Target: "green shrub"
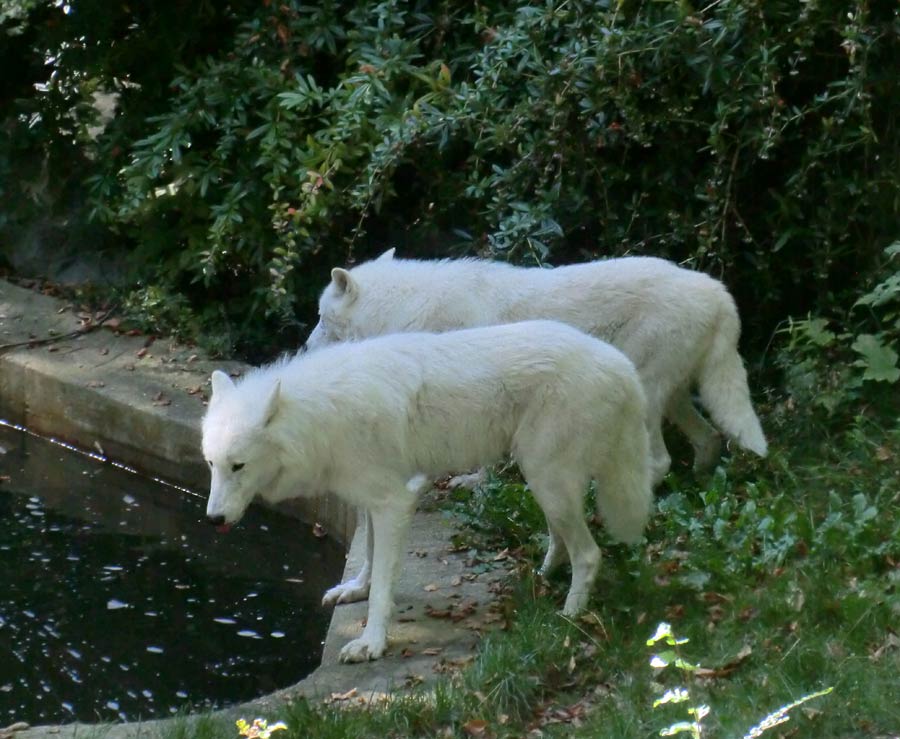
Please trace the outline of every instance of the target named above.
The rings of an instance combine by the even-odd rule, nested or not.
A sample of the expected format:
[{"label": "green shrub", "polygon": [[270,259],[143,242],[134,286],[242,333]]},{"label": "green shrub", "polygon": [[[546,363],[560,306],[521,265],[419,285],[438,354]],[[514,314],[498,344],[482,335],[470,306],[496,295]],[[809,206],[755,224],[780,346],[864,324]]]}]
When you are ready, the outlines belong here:
[{"label": "green shrub", "polygon": [[[708,3],[638,0],[611,2],[412,2],[237,3],[171,20],[178,3],[162,3],[157,13],[118,9],[115,23],[85,24],[107,6],[94,0],[78,0],[68,16],[44,3],[32,8],[24,44],[51,49],[78,37],[102,42],[60,57],[66,83],[44,93],[18,85],[4,95],[43,117],[36,132],[21,118],[6,121],[11,132],[0,151],[0,169],[23,145],[48,151],[59,136],[74,105],[82,124],[91,117],[90,91],[119,84],[123,110],[95,143],[79,135],[66,139],[83,164],[65,177],[90,188],[91,213],[117,232],[144,282],[187,295],[200,331],[217,332],[226,313],[237,346],[259,346],[263,326],[270,337],[300,337],[330,266],[370,256],[390,244],[413,256],[481,253],[514,261],[559,263],[628,252],[667,256],[725,277],[740,302],[751,339],[763,343],[782,318],[848,304],[896,233],[898,79],[895,62],[896,9],[888,3],[839,0]],[[135,48],[158,61],[155,77],[135,65]]]},{"label": "green shrub", "polygon": [[875,401],[895,399],[900,373],[897,354],[900,349],[900,242],[896,242],[883,251],[887,259],[874,278],[875,284],[847,309],[833,312],[831,318],[810,315],[806,319],[789,321],[783,332],[788,338],[777,360],[785,371],[786,389],[793,404],[802,404],[823,409],[830,415],[853,408],[861,400]]}]

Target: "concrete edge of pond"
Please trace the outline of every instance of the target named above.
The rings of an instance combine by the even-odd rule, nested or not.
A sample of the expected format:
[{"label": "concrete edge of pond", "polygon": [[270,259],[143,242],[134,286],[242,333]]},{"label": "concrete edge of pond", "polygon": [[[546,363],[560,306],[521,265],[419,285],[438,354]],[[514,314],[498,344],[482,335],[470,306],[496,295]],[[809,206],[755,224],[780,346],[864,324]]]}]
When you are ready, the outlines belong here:
[{"label": "concrete edge of pond", "polygon": [[[239,363],[208,360],[200,352],[167,339],[125,335],[105,327],[82,331],[87,316],[67,302],[0,280],[0,348],[0,384],[0,418],[22,425],[35,432],[63,440],[185,487],[203,490],[207,484],[207,472],[200,453],[199,434],[209,373],[217,367],[237,374],[247,368]],[[465,554],[451,550],[452,523],[438,512],[424,511],[415,516],[397,586],[398,609],[390,633],[391,646],[384,660],[358,665],[341,665],[337,658],[341,646],[360,632],[366,609],[365,603],[336,607],[327,633],[321,666],[299,684],[212,715],[222,720],[261,715],[276,721],[278,708],[292,698],[334,699],[343,704],[364,703],[394,690],[432,681],[436,675],[470,660],[478,635],[500,619],[492,585],[503,574],[489,568],[473,573]],[[345,579],[357,570],[364,537],[354,536],[356,514],[335,498],[325,497],[290,504],[288,511],[307,522],[320,522],[332,536],[349,547]],[[92,725],[87,724],[35,727],[14,735],[22,739],[95,735],[122,738],[159,736],[174,719],[163,719],[144,723]],[[503,570],[503,560],[493,566]]]}]

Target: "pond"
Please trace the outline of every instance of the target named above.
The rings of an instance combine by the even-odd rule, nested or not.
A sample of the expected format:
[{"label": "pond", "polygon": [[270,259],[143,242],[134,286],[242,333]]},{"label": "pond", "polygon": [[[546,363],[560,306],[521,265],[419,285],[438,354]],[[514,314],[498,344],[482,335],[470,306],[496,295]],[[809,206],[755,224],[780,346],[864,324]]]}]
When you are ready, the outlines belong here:
[{"label": "pond", "polygon": [[250,699],[300,681],[318,665],[330,615],[320,604],[323,592],[341,579],[344,550],[328,537],[315,538],[311,525],[274,511],[252,506],[242,523],[226,536],[204,523],[205,497],[147,478],[0,422],[0,726],[21,720],[33,724],[81,721],[137,720],[167,716],[186,708],[206,710]]}]

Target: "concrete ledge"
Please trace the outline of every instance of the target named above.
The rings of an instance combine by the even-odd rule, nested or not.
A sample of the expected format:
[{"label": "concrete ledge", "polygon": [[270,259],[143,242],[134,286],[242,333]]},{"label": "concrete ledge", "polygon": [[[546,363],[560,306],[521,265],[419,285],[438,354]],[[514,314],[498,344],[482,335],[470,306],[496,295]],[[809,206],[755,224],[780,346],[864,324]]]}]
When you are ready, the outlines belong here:
[{"label": "concrete ledge", "polygon": [[[46,345],[0,348],[0,417],[87,449],[99,449],[109,457],[148,474],[202,491],[209,482],[200,451],[200,427],[209,374],[217,367],[240,373],[246,367],[237,363],[214,362],[175,342],[123,335],[101,328]],[[243,705],[216,712],[214,720],[231,721],[240,716],[265,715],[274,719],[279,706],[293,698],[327,699],[337,694],[349,702],[434,680],[439,673],[472,657],[480,632],[499,620],[492,584],[499,576],[492,572],[472,573],[464,555],[453,551],[449,544],[454,525],[439,513],[425,511],[415,516],[396,589],[397,610],[389,634],[389,651],[384,659],[369,664],[343,665],[336,663],[340,647],[361,632],[366,602],[336,607],[326,640],[322,666],[301,683]],[[18,344],[79,331],[79,312],[62,301],[0,281],[0,345]],[[325,497],[288,506],[300,518],[321,522],[338,541],[351,542],[344,580],[355,574],[365,548],[365,536],[354,535],[357,514],[335,498]],[[106,736],[118,739],[154,738],[171,727],[171,719],[140,723],[100,725],[73,724],[35,728],[16,734],[16,738]]]},{"label": "concrete ledge", "polygon": [[[208,472],[201,456],[199,425],[204,412],[210,372],[217,368],[240,374],[247,367],[241,363],[210,360],[197,351],[167,339],[122,335],[103,328],[45,345],[22,346],[0,352],[0,417],[33,430],[103,454],[143,472],[200,491],[208,486]],[[82,327],[78,312],[63,301],[0,281],[0,346],[70,334]],[[288,505],[304,519],[321,522],[340,543],[348,544],[356,525],[356,513],[333,497],[291,501]]]}]

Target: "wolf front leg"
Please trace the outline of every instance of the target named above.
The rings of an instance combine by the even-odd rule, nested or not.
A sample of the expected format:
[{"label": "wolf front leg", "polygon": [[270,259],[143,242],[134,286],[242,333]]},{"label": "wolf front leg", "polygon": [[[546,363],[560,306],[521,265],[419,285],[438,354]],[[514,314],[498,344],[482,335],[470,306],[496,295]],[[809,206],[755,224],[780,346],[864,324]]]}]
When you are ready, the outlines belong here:
[{"label": "wolf front leg", "polygon": [[340,652],[340,661],[350,663],[379,659],[387,647],[387,628],[393,605],[393,586],[397,566],[414,509],[415,499],[407,500],[396,498],[383,506],[371,509],[369,513],[372,526],[373,550],[372,571],[367,620],[362,636],[346,644]]},{"label": "wolf front leg", "polygon": [[363,564],[358,572],[353,578],[330,589],[325,593],[322,603],[327,606],[337,604],[359,602],[369,597],[373,555],[373,537],[371,517],[366,509],[360,508],[358,512],[358,523],[356,536],[365,536],[365,552]]}]

